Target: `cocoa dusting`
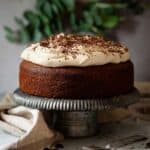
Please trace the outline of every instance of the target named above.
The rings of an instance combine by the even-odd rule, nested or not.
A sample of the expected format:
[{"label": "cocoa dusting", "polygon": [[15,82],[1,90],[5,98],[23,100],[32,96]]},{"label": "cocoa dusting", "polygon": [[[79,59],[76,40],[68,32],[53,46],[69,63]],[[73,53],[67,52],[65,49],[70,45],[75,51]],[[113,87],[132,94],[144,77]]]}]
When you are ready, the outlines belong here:
[{"label": "cocoa dusting", "polygon": [[[85,49],[86,52],[90,54],[91,54],[95,51],[103,52],[106,55],[108,55],[110,52],[113,56],[115,52],[116,53],[120,53],[118,54],[121,55],[128,51],[128,49],[124,46],[123,46],[119,43],[111,41],[104,40],[102,36],[83,35],[75,34],[65,34],[61,33],[61,34],[54,35],[50,37],[49,38],[49,39],[41,41],[40,44],[41,46],[50,48],[54,48],[54,49],[58,48],[60,49],[62,53],[67,54],[65,55],[71,54],[73,58],[76,58],[76,55],[80,53],[79,49],[83,46],[83,48],[86,47],[88,47],[88,50]],[[96,49],[95,47],[96,45]]]}]

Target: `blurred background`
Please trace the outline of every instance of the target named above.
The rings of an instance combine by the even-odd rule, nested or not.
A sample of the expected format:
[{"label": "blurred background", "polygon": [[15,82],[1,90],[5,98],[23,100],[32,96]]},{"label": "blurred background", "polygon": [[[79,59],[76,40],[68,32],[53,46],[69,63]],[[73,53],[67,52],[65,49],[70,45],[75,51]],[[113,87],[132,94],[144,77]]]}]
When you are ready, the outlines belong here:
[{"label": "blurred background", "polygon": [[20,59],[20,55],[23,49],[30,43],[47,37],[52,34],[59,32],[68,32],[83,33],[100,34],[104,35],[106,38],[119,41],[123,43],[130,49],[131,53],[131,57],[135,67],[135,80],[142,81],[150,81],[150,18],[149,1],[142,1],[132,0],[127,2],[124,0],[105,1],[95,0],[90,1],[90,0],[32,0],[0,0],[0,69],[0,92],[11,90],[15,89],[18,85],[18,71]]}]

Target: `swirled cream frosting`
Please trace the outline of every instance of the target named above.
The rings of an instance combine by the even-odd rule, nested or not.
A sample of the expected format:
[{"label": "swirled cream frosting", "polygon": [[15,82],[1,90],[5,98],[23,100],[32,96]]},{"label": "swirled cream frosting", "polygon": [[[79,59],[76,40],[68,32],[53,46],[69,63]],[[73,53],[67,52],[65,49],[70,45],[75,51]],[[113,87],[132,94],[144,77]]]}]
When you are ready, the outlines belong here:
[{"label": "swirled cream frosting", "polygon": [[128,49],[123,45],[119,43],[111,41],[104,40],[103,37],[99,36],[85,35],[65,34],[61,33],[61,34],[54,35],[50,37],[46,40],[44,40],[38,43],[32,44],[23,51],[21,55],[21,58],[27,61],[40,65],[48,67],[56,67],[73,66],[82,67],[87,66],[102,65],[110,63],[119,63],[128,61],[130,59],[130,55]]}]

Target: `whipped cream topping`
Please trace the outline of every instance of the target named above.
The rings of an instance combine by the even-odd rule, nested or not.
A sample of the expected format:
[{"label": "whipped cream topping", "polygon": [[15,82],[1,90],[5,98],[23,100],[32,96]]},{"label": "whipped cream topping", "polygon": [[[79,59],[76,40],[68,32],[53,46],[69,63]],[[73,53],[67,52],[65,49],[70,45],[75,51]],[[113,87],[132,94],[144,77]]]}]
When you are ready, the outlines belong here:
[{"label": "whipped cream topping", "polygon": [[75,66],[80,67],[98,65],[102,65],[110,63],[116,63],[125,62],[129,60],[130,59],[130,55],[128,49],[123,45],[119,43],[111,41],[107,41],[103,39],[103,38],[99,36],[83,35],[79,35],[65,34],[61,33],[50,37],[49,39],[42,41],[38,43],[32,44],[23,51],[21,55],[21,58],[30,62],[40,65],[48,67],[54,67]]}]

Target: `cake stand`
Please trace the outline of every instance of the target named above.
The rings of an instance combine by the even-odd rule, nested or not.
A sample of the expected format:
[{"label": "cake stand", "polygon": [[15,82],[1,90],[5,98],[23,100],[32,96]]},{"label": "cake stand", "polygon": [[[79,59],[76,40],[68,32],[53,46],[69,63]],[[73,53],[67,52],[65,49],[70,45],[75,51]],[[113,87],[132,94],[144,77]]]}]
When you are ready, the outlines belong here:
[{"label": "cake stand", "polygon": [[130,93],[118,96],[106,98],[92,99],[59,99],[47,98],[29,95],[24,93],[19,89],[16,89],[13,94],[14,99],[18,104],[33,108],[39,109],[43,111],[44,110],[52,112],[54,112],[53,119],[55,123],[55,128],[62,132],[65,136],[76,137],[80,137],[91,136],[97,133],[97,111],[108,110],[119,107],[127,107],[127,106],[137,102],[139,99],[140,95],[137,89],[135,87]]}]

